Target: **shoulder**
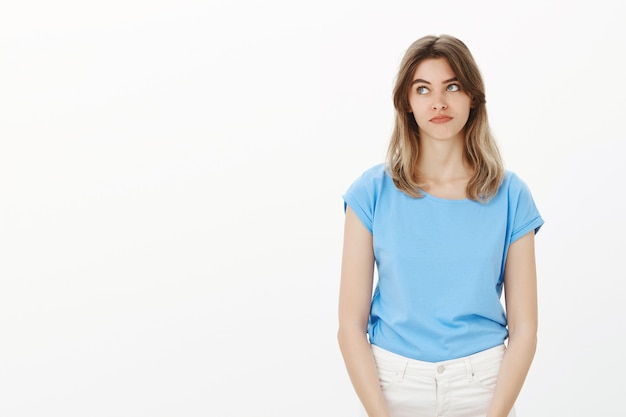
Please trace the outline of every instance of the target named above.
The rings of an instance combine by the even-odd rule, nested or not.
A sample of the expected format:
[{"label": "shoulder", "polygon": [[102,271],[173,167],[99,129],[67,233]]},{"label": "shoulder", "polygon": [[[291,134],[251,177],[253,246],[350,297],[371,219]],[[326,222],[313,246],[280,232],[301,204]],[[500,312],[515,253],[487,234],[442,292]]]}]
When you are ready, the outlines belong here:
[{"label": "shoulder", "polygon": [[375,203],[384,188],[386,183],[391,180],[386,170],[386,163],[379,163],[363,171],[350,185],[344,195],[344,199],[345,199],[353,203],[359,201],[363,204],[371,205]]},{"label": "shoulder", "polygon": [[514,172],[506,171],[503,183],[502,188],[506,190],[503,194],[503,200],[506,198],[509,216],[511,235],[510,243],[515,241],[525,234],[534,229],[535,233],[539,231],[544,222],[535,203],[532,193],[524,180]]},{"label": "shoulder", "polygon": [[358,187],[362,187],[371,188],[381,184],[390,178],[386,168],[386,163],[380,163],[375,165],[368,168],[359,175],[354,181],[351,186],[351,188]]},{"label": "shoulder", "polygon": [[504,178],[501,186],[501,190],[505,190],[509,195],[513,194],[517,194],[521,192],[529,192],[529,189],[526,183],[515,171],[505,170]]},{"label": "shoulder", "polygon": [[361,174],[360,178],[368,179],[373,180],[383,180],[387,174],[386,163],[381,163],[374,165],[367,169]]},{"label": "shoulder", "polygon": [[388,177],[385,169],[386,165],[382,163],[373,166],[365,170],[349,187],[343,196],[344,202],[344,211],[349,205],[371,234],[372,232],[372,223],[377,204],[380,198],[381,192]]}]

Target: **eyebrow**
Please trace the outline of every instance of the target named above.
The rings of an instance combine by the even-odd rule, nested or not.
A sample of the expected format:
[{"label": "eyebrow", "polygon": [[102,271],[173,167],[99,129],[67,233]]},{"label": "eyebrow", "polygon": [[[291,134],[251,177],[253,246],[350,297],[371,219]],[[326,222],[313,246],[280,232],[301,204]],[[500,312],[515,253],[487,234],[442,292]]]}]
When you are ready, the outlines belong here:
[{"label": "eyebrow", "polygon": [[[431,85],[432,84],[428,81],[421,79],[416,79],[410,84],[412,85],[418,83],[422,83]],[[444,84],[449,83],[454,81],[458,81],[458,78],[456,77],[452,77],[454,78],[451,78],[442,82],[442,84]]]}]

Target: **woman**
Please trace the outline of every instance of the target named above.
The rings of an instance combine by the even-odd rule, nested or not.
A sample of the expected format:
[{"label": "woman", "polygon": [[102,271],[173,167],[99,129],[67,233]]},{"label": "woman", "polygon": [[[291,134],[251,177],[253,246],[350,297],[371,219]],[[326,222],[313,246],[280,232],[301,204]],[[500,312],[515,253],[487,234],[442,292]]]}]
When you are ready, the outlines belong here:
[{"label": "woman", "polygon": [[[346,214],[339,305],[339,344],[351,382],[369,417],[439,416],[454,417],[514,417],[514,405],[535,354],[537,326],[537,301],[534,235],[544,223],[524,182],[512,172],[506,171],[488,125],[483,81],[478,68],[465,43],[448,35],[422,37],[409,47],[400,66],[393,95],[396,117],[386,162],[368,169],[352,184],[344,196]],[[504,289],[506,313],[500,298]]]}]

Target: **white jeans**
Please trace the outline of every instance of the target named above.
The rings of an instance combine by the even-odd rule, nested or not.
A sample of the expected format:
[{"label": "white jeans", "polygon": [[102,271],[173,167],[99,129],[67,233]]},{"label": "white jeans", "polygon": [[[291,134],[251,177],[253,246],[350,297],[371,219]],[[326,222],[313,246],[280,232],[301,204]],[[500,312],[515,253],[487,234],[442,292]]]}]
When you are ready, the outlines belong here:
[{"label": "white jeans", "polygon": [[[372,349],[378,369],[380,383],[391,417],[485,417],[494,392],[497,376],[505,349],[504,344],[463,358],[439,362],[426,362],[410,359],[393,353],[372,344]],[[515,417],[515,411],[511,410],[509,417]]]}]

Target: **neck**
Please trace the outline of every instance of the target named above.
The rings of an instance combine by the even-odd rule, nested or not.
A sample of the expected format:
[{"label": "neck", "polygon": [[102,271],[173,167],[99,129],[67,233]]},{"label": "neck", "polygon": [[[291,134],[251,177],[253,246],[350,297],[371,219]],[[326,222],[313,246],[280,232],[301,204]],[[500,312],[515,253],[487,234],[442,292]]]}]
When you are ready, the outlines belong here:
[{"label": "neck", "polygon": [[438,141],[430,140],[420,141],[420,147],[416,169],[419,179],[427,183],[433,182],[438,183],[466,179],[471,176],[472,170],[469,164],[464,157],[464,146],[461,140]]}]

